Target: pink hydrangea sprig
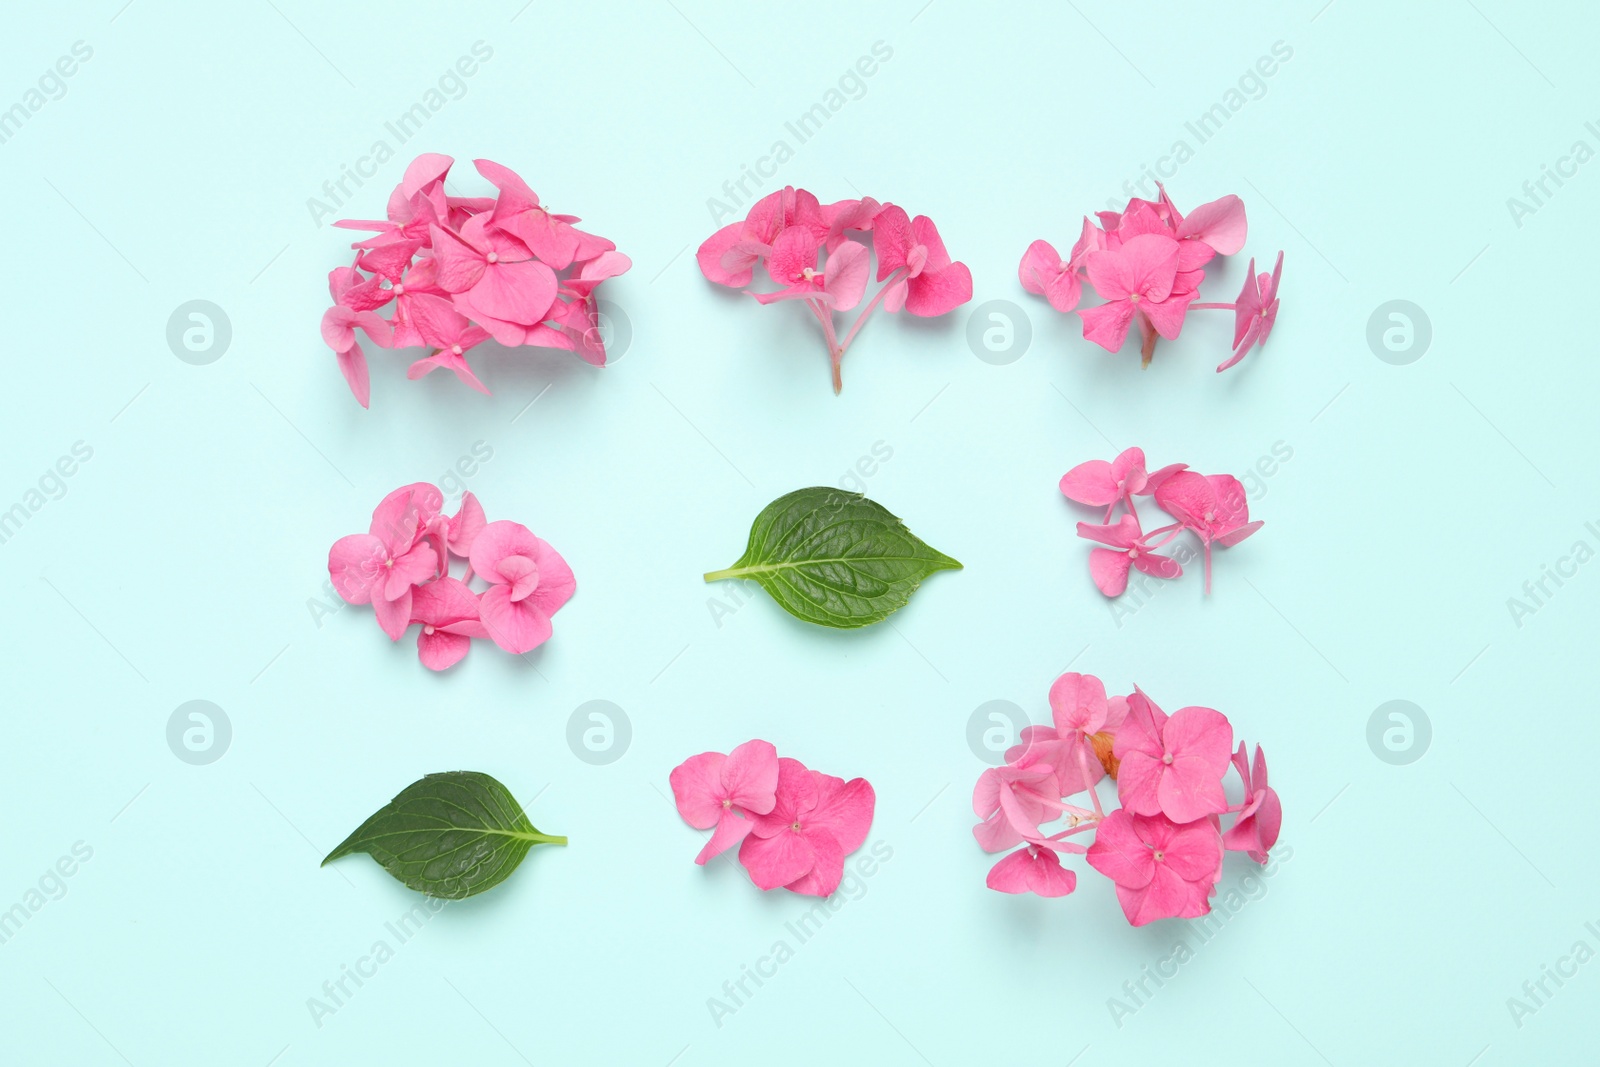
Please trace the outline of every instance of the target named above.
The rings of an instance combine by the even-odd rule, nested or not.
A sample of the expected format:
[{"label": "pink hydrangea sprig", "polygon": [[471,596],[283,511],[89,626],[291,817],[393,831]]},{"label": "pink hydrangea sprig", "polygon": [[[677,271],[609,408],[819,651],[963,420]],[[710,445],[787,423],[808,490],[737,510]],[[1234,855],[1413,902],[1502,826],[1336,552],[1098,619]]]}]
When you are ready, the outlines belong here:
[{"label": "pink hydrangea sprig", "polygon": [[[874,312],[880,309],[892,314],[904,310],[918,317],[940,317],[972,298],[972,277],[965,264],[952,260],[933,221],[925,216],[910,217],[902,207],[867,197],[822,204],[808,190],[786,187],[757,200],[744,220],[727,224],[703,242],[696,254],[703,275],[714,283],[742,290],[761,304],[800,301],[819,322],[827,349],[835,394],[842,390],[841,364],[844,354]],[[841,337],[833,315],[862,305],[876,254],[876,281],[883,283]],[[757,266],[777,288],[753,290]]]},{"label": "pink hydrangea sprig", "polygon": [[[1201,475],[1180,462],[1148,473],[1143,450],[1136,447],[1123,451],[1113,461],[1089,460],[1069,470],[1059,481],[1060,493],[1078,504],[1107,509],[1100,523],[1077,523],[1078,536],[1102,545],[1090,551],[1090,571],[1097,588],[1109,598],[1125,593],[1131,569],[1160,579],[1174,579],[1182,575],[1182,562],[1158,551],[1186,531],[1199,539],[1204,559],[1205,593],[1211,593],[1212,546],[1233,547],[1264,526],[1261,520],[1250,521],[1247,496],[1241,481],[1230,475]],[[1177,521],[1144,533],[1134,499],[1146,495]],[[1114,525],[1111,520],[1120,506],[1126,510]]]},{"label": "pink hydrangea sprig", "polygon": [[[1068,896],[1077,887],[1077,872],[1062,864],[1061,856],[1083,855],[1089,867],[1112,879],[1127,921],[1136,926],[1166,918],[1196,918],[1209,913],[1227,850],[1245,852],[1258,864],[1266,864],[1281,832],[1282,808],[1277,792],[1267,783],[1265,756],[1258,744],[1252,766],[1242,741],[1234,752],[1232,724],[1215,709],[1191,706],[1167,715],[1137,687],[1126,696],[1108,696],[1099,678],[1069,672],[1059,677],[1050,690],[1052,725],[1025,727],[1020,743],[1006,752],[1004,765],[984,770],[974,788],[975,837],[983,851],[1008,853],[991,867],[985,884],[1001,893]],[[1241,778],[1243,797],[1237,804],[1228,799],[1224,781],[1230,768]],[[1107,778],[1115,782],[1117,807],[1108,807],[1096,787]],[[1095,839],[1087,845],[1069,839],[1092,832]],[[1073,799],[1084,792],[1088,806]],[[1233,819],[1225,831],[1222,818]]]},{"label": "pink hydrangea sprig", "polygon": [[[353,243],[354,264],[331,271],[328,288],[334,303],[322,317],[322,334],[355,398],[364,408],[370,404],[370,379],[366,356],[355,333],[359,328],[378,348],[428,348],[429,354],[411,363],[406,376],[415,380],[437,369],[449,370],[473,390],[489,393],[468,364],[466,354],[490,339],[510,348],[527,346],[565,349],[597,367],[607,363],[596,292],[600,282],[627,272],[632,262],[609,240],[576,228],[577,216],[552,213],[515,171],[487,159],[473,161],[478,171],[498,192],[496,197],[459,197],[446,192],[445,183],[454,159],[430,152],[414,159],[390,197],[382,220],[338,220],[334,225],[375,234]],[[384,306],[393,308],[389,319],[377,313]]]},{"label": "pink hydrangea sprig", "polygon": [[864,844],[875,810],[875,791],[864,778],[845,780],[806,768],[799,760],[779,757],[772,743],[753,739],[727,753],[707,752],[690,757],[672,771],[669,780],[678,812],[693,827],[714,831],[694,861],[700,865],[737,845],[737,858],[757,886],[766,892],[781,887],[798,894],[828,897],[844,878],[844,859]]},{"label": "pink hydrangea sprig", "polygon": [[[1097,223],[1084,216],[1080,235],[1064,259],[1049,241],[1035,239],[1025,252],[1018,267],[1019,282],[1027,292],[1044,297],[1055,311],[1080,316],[1084,338],[1112,352],[1120,350],[1131,328],[1140,334],[1143,366],[1150,364],[1158,339],[1176,340],[1190,310],[1234,310],[1236,319],[1232,355],[1217,367],[1218,373],[1237,364],[1254,348],[1264,346],[1276,320],[1283,253],[1279,251],[1273,273],[1257,275],[1252,258],[1243,290],[1234,303],[1197,302],[1207,263],[1217,256],[1233,255],[1243,248],[1247,232],[1245,208],[1239,197],[1229,194],[1183,215],[1158,182],[1159,200],[1132,198],[1122,212],[1096,212]],[[1085,284],[1103,299],[1102,304],[1080,308]]]},{"label": "pink hydrangea sprig", "polygon": [[[443,493],[430,483],[414,483],[389,493],[374,511],[368,532],[339,538],[329,551],[328,568],[335,592],[350,605],[371,604],[381,629],[396,642],[412,624],[420,626],[417,641],[418,659],[429,670],[444,671],[465,657],[474,638],[487,639],[506,651],[521,656],[542,644],[552,635],[552,617],[576,591],[574,574],[558,552],[523,525],[505,520],[489,522],[477,498],[467,490],[455,515],[443,513]],[[448,573],[454,559],[468,562],[459,578]]]}]

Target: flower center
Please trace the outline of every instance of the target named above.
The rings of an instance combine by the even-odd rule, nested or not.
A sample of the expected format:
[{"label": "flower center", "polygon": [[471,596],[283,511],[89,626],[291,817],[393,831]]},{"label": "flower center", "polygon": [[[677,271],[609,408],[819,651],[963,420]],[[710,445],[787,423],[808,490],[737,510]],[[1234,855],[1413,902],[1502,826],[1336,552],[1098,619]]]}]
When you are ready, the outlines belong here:
[{"label": "flower center", "polygon": [[1208,510],[1204,515],[1204,521],[1209,523],[1214,521],[1214,512]]},{"label": "flower center", "polygon": [[423,631],[424,635],[431,635],[435,632],[435,628],[431,625],[425,625]]},{"label": "flower center", "polygon": [[722,802],[722,806],[726,809],[731,809],[731,798],[724,798]]},{"label": "flower center", "polygon": [[1164,852],[1158,849],[1153,852],[1153,857],[1156,862],[1163,862],[1164,858]]},{"label": "flower center", "polygon": [[463,354],[463,350],[459,343],[451,346],[451,351],[458,356]]},{"label": "flower center", "polygon": [[1058,263],[1058,273],[1066,273],[1070,270],[1070,266],[1069,262],[1063,260]]},{"label": "flower center", "polygon": [[1163,765],[1171,765],[1173,762],[1173,757],[1171,753],[1165,753],[1162,758]]},{"label": "flower center", "polygon": [[387,568],[391,568],[395,565],[395,561],[392,557],[385,560],[383,566]]},{"label": "flower center", "polygon": [[498,253],[491,251],[485,256],[487,263],[492,265],[498,263]]},{"label": "flower center", "polygon": [[801,823],[797,820],[791,824],[791,830],[798,833],[802,830]]},{"label": "flower center", "polygon": [[404,295],[405,289],[403,284],[397,284],[393,286],[392,291],[393,295],[397,297]]},{"label": "flower center", "polygon": [[1139,554],[1137,546],[1129,549],[1127,554],[1130,559],[1137,559]]},{"label": "flower center", "polygon": [[807,267],[801,271],[800,276],[802,280],[809,283],[816,277],[818,272],[813,268]]},{"label": "flower center", "polygon": [[1129,294],[1129,301],[1134,304],[1140,303],[1141,295],[1137,293]]}]

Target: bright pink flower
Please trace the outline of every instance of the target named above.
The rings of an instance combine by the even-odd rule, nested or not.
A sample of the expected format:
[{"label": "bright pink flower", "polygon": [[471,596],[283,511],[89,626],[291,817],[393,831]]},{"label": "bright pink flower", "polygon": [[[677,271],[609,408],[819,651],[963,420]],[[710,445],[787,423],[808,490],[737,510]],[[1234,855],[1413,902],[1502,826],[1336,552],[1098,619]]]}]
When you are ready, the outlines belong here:
[{"label": "bright pink flower", "polygon": [[1117,502],[1125,502],[1132,511],[1133,496],[1153,493],[1156,486],[1172,474],[1185,468],[1186,464],[1172,464],[1152,473],[1146,471],[1145,456],[1141,448],[1134,447],[1123,451],[1113,461],[1091,460],[1075,466],[1060,479],[1059,488],[1063,495],[1076,502],[1096,507],[1107,506],[1105,521],[1109,522]]},{"label": "bright pink flower", "polygon": [[365,408],[369,406],[370,396],[369,372],[365,356],[355,335],[356,328],[361,328],[381,347],[389,347],[392,343],[392,329],[390,323],[372,310],[357,311],[343,305],[336,305],[325,312],[321,326],[323,339],[335,353],[339,368],[356,399]]},{"label": "bright pink flower", "polygon": [[1255,272],[1255,260],[1251,258],[1244,285],[1235,304],[1236,324],[1234,340],[1234,355],[1217,367],[1218,373],[1238,363],[1253,347],[1264,347],[1273,327],[1279,305],[1277,294],[1284,254],[1280,250],[1272,274]]},{"label": "bright pink flower", "polygon": [[1227,256],[1242,250],[1247,234],[1247,225],[1245,209],[1240,197],[1230,194],[1200,206],[1181,218],[1175,235],[1180,242],[1203,244],[1207,250],[1205,260],[1212,258],[1211,253]]},{"label": "bright pink flower", "polygon": [[1092,549],[1090,553],[1090,571],[1097,588],[1108,597],[1120,596],[1126,589],[1131,568],[1135,568],[1153,577],[1164,579],[1174,579],[1182,575],[1182,567],[1175,559],[1152,550],[1136,516],[1130,513],[1123,515],[1116,525],[1093,525],[1080,522],[1077,527],[1078,536],[1112,547]]},{"label": "bright pink flower", "polygon": [[492,584],[480,597],[479,612],[491,638],[502,650],[521,655],[543,643],[552,633],[551,616],[569,600],[575,590],[575,579],[569,566],[556,550],[519,523],[503,520],[486,524],[472,542],[469,559],[473,572]]},{"label": "bright pink flower", "polygon": [[428,521],[424,508],[419,508],[415,493],[409,487],[387,497],[374,512],[368,534],[347,536],[338,540],[331,548],[328,563],[331,581],[342,599],[351,604],[372,603],[379,623],[391,640],[398,640],[411,620],[413,587],[438,575],[438,556],[434,547],[422,541]]},{"label": "bright pink flower", "polygon": [[480,174],[495,186],[500,193],[490,219],[495,228],[514,237],[551,269],[563,270],[576,260],[588,259],[615,247],[611,242],[579,230],[570,224],[580,221],[576,216],[553,214],[543,207],[536,193],[513,170],[486,159],[473,161]]},{"label": "bright pink flower", "polygon": [[870,270],[868,249],[860,243],[846,240],[827,255],[825,264],[819,268],[817,260],[823,244],[807,228],[796,226],[784,230],[774,243],[766,262],[767,272],[775,283],[786,288],[771,293],[752,293],[756,300],[764,304],[787,299],[818,299],[834,311],[849,311],[859,304],[866,287]]},{"label": "bright pink flower", "polygon": [[1268,784],[1267,767],[1261,745],[1255,747],[1253,771],[1247,758],[1245,744],[1241,742],[1231,759],[1244,784],[1245,802],[1236,822],[1223,835],[1224,846],[1229,850],[1244,851],[1256,862],[1264,864],[1279,835],[1282,819],[1281,803],[1277,793]]},{"label": "bright pink flower", "polygon": [[468,295],[473,307],[494,318],[526,326],[536,324],[545,317],[556,297],[559,284],[552,268],[534,260],[529,248],[502,230],[490,230],[487,218],[478,214],[467,221],[457,235],[436,226],[429,229],[435,258],[438,263],[438,283],[447,293]]},{"label": "bright pink flower", "polygon": [[1081,299],[1082,282],[1080,275],[1089,254],[1103,248],[1103,234],[1084,217],[1082,231],[1068,258],[1063,260],[1049,242],[1037,239],[1029,246],[1019,266],[1019,279],[1025,291],[1045,296],[1051,307],[1060,312],[1070,312],[1076,309]]},{"label": "bright pink flower", "polygon": [[426,344],[436,349],[433,353],[412,363],[407,373],[408,379],[417,379],[436,369],[443,368],[450,370],[464,383],[487,396],[489,391],[472,371],[465,358],[465,352],[489,339],[490,335],[486,329],[473,323],[447,300],[428,294],[419,294],[411,300],[411,321]]},{"label": "bright pink flower", "polygon": [[1117,780],[1119,799],[1124,808],[1136,815],[1163,814],[1175,822],[1186,823],[1228,810],[1222,779],[1229,765],[1233,731],[1227,718],[1213,709],[1195,706],[1182,708],[1168,717],[1140,694],[1131,699],[1128,717],[1114,739],[1114,755],[1120,762]]},{"label": "bright pink flower", "polygon": [[973,795],[973,812],[983,821],[973,828],[974,837],[986,852],[997,852],[1012,848],[1026,839],[1040,838],[1039,823],[1061,811],[1059,799],[1063,794],[1051,763],[1039,763],[1027,766],[1004,765],[985,769],[976,783]]},{"label": "bright pink flower", "polygon": [[797,893],[826,897],[834,891],[842,879],[844,858],[864,842],[872,821],[876,797],[870,784],[860,778],[849,781],[809,770],[797,760],[781,758],[772,811],[754,816],[755,827],[742,841],[738,856],[756,885],[765,891],[783,886]]},{"label": "bright pink flower", "polygon": [[991,869],[986,879],[987,888],[1011,894],[1033,893],[1043,897],[1060,897],[1071,893],[1075,889],[1077,879],[1074,871],[1062,867],[1056,849],[1060,843],[1028,844],[998,861]]},{"label": "bright pink flower", "polygon": [[820,239],[826,237],[830,228],[815,197],[806,191],[789,186],[763,197],[754,204],[745,219],[722,227],[702,244],[697,252],[697,261],[705,277],[718,284],[742,289],[752,283],[754,266],[771,254],[773,244],[783,230],[794,225],[805,225]]},{"label": "bright pink flower", "polygon": [[1133,814],[1126,808],[1113,811],[1100,823],[1086,857],[1090,865],[1116,882],[1118,899],[1130,924],[1138,926],[1163,918],[1195,918],[1210,912],[1209,896],[1219,878],[1223,851],[1220,836],[1212,821],[1203,819],[1180,825],[1162,815],[1148,816]]},{"label": "bright pink flower", "polygon": [[460,661],[469,651],[472,637],[489,637],[479,618],[478,598],[458,579],[446,576],[419,586],[413,592],[409,621],[421,624],[422,628],[418,636],[418,656],[421,663],[430,670],[442,671]]},{"label": "bright pink flower", "polygon": [[1248,501],[1242,484],[1230,475],[1203,476],[1193,471],[1182,471],[1165,480],[1154,493],[1156,503],[1201,538],[1205,558],[1206,592],[1210,592],[1211,546],[1214,541],[1228,548],[1240,543],[1262,527],[1262,521],[1249,521]]},{"label": "bright pink flower", "polygon": [[[1136,317],[1165,339],[1177,338],[1195,291],[1179,291],[1176,287],[1180,248],[1176,239],[1160,234],[1146,232],[1123,242],[1119,248],[1095,252],[1087,257],[1086,268],[1090,282],[1107,303],[1080,310],[1085,338],[1112,352],[1119,351]],[[1153,350],[1153,342],[1147,338],[1146,349]],[[1144,363],[1150,362],[1147,350]]]},{"label": "bright pink flower", "polygon": [[893,314],[903,307],[914,315],[928,317],[943,315],[972,298],[971,272],[961,262],[952,262],[933,222],[926,215],[910,220],[903,208],[890,204],[882,208],[873,222],[874,245],[878,260],[878,281],[896,274],[900,276],[888,285],[883,304],[885,310]]},{"label": "bright pink flower", "polygon": [[691,757],[672,771],[669,779],[679,813],[690,825],[700,829],[716,828],[694,861],[701,865],[744,839],[757,823],[741,814],[761,815],[771,812],[775,804],[779,773],[779,761],[774,746],[764,740],[753,740],[736,747],[730,754],[707,752]]}]

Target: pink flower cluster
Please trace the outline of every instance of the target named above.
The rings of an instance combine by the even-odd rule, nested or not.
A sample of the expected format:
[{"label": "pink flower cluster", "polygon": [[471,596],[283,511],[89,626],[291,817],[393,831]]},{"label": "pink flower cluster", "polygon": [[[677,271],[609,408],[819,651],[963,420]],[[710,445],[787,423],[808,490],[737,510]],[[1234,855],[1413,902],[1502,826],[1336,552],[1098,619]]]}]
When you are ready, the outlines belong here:
[{"label": "pink flower cluster", "polygon": [[[466,352],[490,338],[510,348],[525,345],[570,350],[597,367],[606,363],[594,292],[602,281],[628,271],[632,262],[610,241],[575,228],[578,217],[550,212],[516,172],[486,159],[475,160],[477,171],[499,191],[496,197],[458,197],[447,194],[444,183],[454,159],[430,152],[414,160],[389,198],[386,220],[339,220],[335,226],[377,233],[354,243],[355,264],[331,271],[328,285],[335,305],[324,314],[321,330],[352,392],[364,408],[370,403],[370,385],[366,358],[355,333],[358,328],[381,348],[429,347],[434,351],[411,364],[407,377],[415,380],[440,367],[451,371],[471,388],[488,393],[466,362]],[[393,303],[393,317],[385,320],[376,310]]]},{"label": "pink flower cluster", "polygon": [[[1266,762],[1258,744],[1252,764],[1242,741],[1234,751],[1232,725],[1222,713],[1206,707],[1183,707],[1169,716],[1136,687],[1131,695],[1108,697],[1099,678],[1069,672],[1056,680],[1049,694],[1053,725],[1025,727],[1020,744],[1007,751],[1005,765],[983,771],[974,789],[975,837],[986,853],[1013,850],[993,865],[986,885],[1000,892],[1060,897],[1076,889],[1077,873],[1061,865],[1060,854],[1086,855],[1088,865],[1111,879],[1128,922],[1137,926],[1164,918],[1207,915],[1226,851],[1242,851],[1263,865],[1279,834],[1283,811],[1277,794],[1268,784]],[[1119,807],[1106,811],[1095,787],[1105,776],[1115,780]],[[1241,801],[1230,804],[1223,785],[1229,768],[1236,770],[1243,788]],[[1093,830],[1096,837],[1087,847],[1066,839]],[[1067,798],[1087,791],[1091,808],[1069,802]],[[1049,833],[1040,825],[1064,818],[1066,828]],[[1220,824],[1223,815],[1234,817],[1225,832]]]},{"label": "pink flower cluster", "polygon": [[[867,197],[823,205],[807,190],[786,187],[755,202],[745,219],[722,227],[701,245],[696,256],[703,275],[714,283],[743,290],[763,304],[792,300],[802,301],[820,323],[827,346],[835,393],[842,389],[840,364],[847,349],[876,308],[926,317],[943,315],[972,298],[972,277],[965,264],[952,261],[933,222],[925,216],[909,217],[904,208]],[[862,302],[871,272],[872,251],[877,255],[876,279],[884,283],[841,339],[835,329],[833,313],[850,311]],[[761,292],[750,290],[758,264],[777,289]],[[859,238],[870,232],[872,250]]]},{"label": "pink flower cluster", "polygon": [[806,768],[799,760],[779,758],[772,743],[752,739],[727,754],[708,752],[690,757],[671,772],[670,782],[678,812],[693,827],[714,831],[694,862],[701,864],[739,844],[738,858],[758,887],[768,891],[782,886],[795,893],[824,897],[833,893],[843,878],[844,858],[864,844],[876,806],[873,787],[861,777],[848,781]]},{"label": "pink flower cluster", "polygon": [[[1059,481],[1060,492],[1077,503],[1107,509],[1101,524],[1077,523],[1078,536],[1106,546],[1090,551],[1090,572],[1097,587],[1108,597],[1120,596],[1126,589],[1131,568],[1156,578],[1173,579],[1183,574],[1180,561],[1156,551],[1187,530],[1199,538],[1204,554],[1205,592],[1211,591],[1211,544],[1231,548],[1261,528],[1263,521],[1251,521],[1244,486],[1231,475],[1201,475],[1180,462],[1148,473],[1143,451],[1135,446],[1124,451],[1112,461],[1089,460],[1069,470]],[[1133,498],[1148,495],[1177,521],[1146,533],[1142,529]],[[1127,510],[1116,524],[1110,521],[1120,504]]]},{"label": "pink flower cluster", "polygon": [[[396,642],[411,624],[419,624],[418,656],[423,665],[438,672],[456,664],[468,653],[472,638],[487,638],[509,653],[522,654],[542,644],[552,633],[551,616],[572,597],[576,579],[563,557],[519,523],[502,520],[489,523],[475,495],[466,491],[456,515],[442,514],[443,494],[431,483],[413,483],[388,494],[373,512],[368,533],[341,537],[330,549],[328,567],[335,590],[348,604],[372,604],[379,626]],[[451,557],[467,559],[465,574],[458,578],[448,574]],[[476,575],[487,587],[476,593],[469,584]]]},{"label": "pink flower cluster", "polygon": [[[1236,303],[1196,303],[1206,264],[1218,255],[1232,255],[1243,249],[1247,228],[1244,205],[1237,196],[1227,195],[1182,215],[1160,185],[1159,201],[1131,198],[1123,212],[1098,211],[1099,226],[1084,217],[1080,236],[1064,259],[1048,241],[1035,240],[1019,263],[1019,279],[1025,291],[1043,296],[1055,311],[1080,315],[1084,338],[1114,353],[1122,347],[1131,326],[1138,329],[1144,366],[1150,363],[1158,337],[1170,340],[1178,337],[1189,310],[1230,309],[1236,314],[1233,355],[1216,368],[1220,372],[1239,362],[1252,348],[1265,346],[1278,310],[1277,290],[1282,267],[1282,251],[1271,274],[1256,274],[1254,258]],[[1105,303],[1079,310],[1085,280]]]}]

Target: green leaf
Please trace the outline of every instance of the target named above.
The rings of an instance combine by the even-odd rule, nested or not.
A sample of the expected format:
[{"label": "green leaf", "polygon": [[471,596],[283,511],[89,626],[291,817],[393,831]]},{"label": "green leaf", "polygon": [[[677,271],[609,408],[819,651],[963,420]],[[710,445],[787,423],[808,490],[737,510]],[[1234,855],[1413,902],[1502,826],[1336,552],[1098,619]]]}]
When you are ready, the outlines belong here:
[{"label": "green leaf", "polygon": [[898,518],[866,496],[828,487],[813,487],[789,493],[768,505],[753,522],[745,554],[729,568],[705,574],[706,582],[744,577],[758,582],[785,610],[804,621],[837,628],[856,628],[879,622],[907,603],[924,578],[938,570],[961,569],[961,563],[936,551],[910,532]]},{"label": "green leaf", "polygon": [[461,899],[490,889],[510,875],[536,843],[567,844],[567,837],[539,834],[505,785],[481,772],[455,771],[430,774],[406,788],[371,816],[322,861],[322,865],[352,853],[365,852],[405,886],[436,898]]}]

